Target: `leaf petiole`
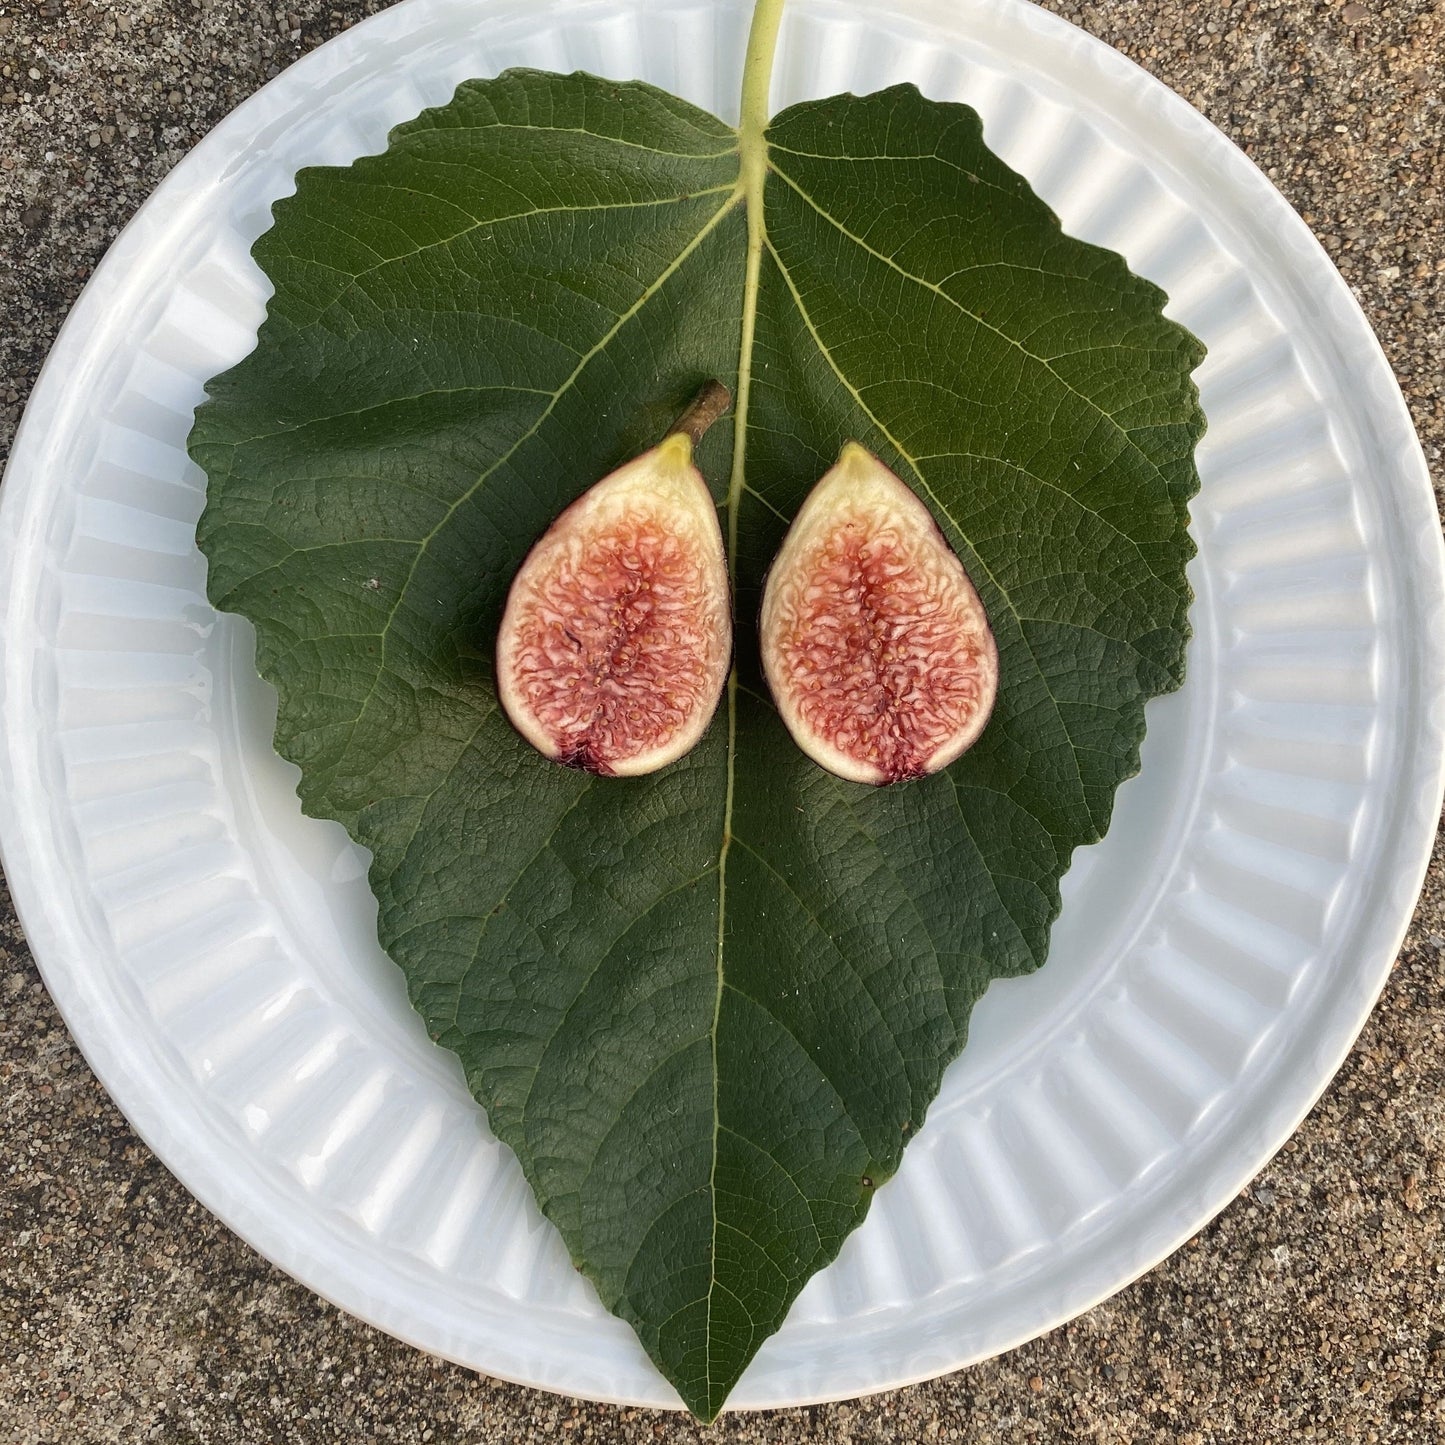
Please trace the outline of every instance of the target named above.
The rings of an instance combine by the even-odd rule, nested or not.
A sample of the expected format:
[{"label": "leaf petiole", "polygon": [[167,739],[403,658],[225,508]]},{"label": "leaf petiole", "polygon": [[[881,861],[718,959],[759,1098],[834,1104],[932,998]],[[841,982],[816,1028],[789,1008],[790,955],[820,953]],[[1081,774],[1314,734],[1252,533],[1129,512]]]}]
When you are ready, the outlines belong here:
[{"label": "leaf petiole", "polygon": [[769,103],[773,66],[785,0],[757,0],[751,25],[744,65],[739,131],[742,138],[745,158],[750,147],[761,147],[763,134],[770,118]]},{"label": "leaf petiole", "polygon": [[751,363],[765,233],[763,193],[767,167],[766,128],[768,124],[771,81],[785,0],[756,0],[745,59],[740,112],[740,183],[747,209],[747,248],[733,458],[727,503],[729,567],[736,586],[738,511],[744,485],[751,382]]}]

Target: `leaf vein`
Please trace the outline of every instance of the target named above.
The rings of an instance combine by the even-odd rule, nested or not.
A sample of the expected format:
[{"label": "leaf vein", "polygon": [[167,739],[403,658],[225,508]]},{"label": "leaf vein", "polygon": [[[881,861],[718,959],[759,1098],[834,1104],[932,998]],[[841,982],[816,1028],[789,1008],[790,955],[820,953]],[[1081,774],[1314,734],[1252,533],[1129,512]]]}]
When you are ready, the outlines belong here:
[{"label": "leaf vein", "polygon": [[[735,190],[736,182],[729,183],[678,195],[623,202],[542,207],[490,217],[472,217],[472,224],[452,234],[416,247],[408,251],[385,257],[357,272],[347,272],[353,285],[387,266],[412,259],[438,247],[448,246],[480,230],[539,216],[652,208],[681,204],[698,198]],[[328,304],[334,306],[352,289],[348,286],[342,289]],[[406,191],[410,189],[389,184],[383,188]],[[426,191],[412,194],[429,195]]]},{"label": "leaf vein", "polygon": [[[692,876],[658,893],[640,910],[626,920],[579,982],[577,990],[548,1037],[548,1047],[558,1037],[585,996],[592,982],[628,933],[664,903],[677,894],[699,883],[714,871],[715,864],[702,873]],[[537,1084],[541,1077],[540,1062],[532,1071],[532,1081],[518,1111],[518,1119],[524,1123]]]},{"label": "leaf vein", "polygon": [[[891,1043],[903,1072],[907,1074],[906,1061],[897,1040],[888,1024],[883,1008],[873,990],[873,983],[842,948],[792,881],[756,847],[741,838],[735,838],[737,844],[754,857],[782,886],[795,900],[807,919],[847,973],[858,982],[876,1017],[882,1033]],[[776,1017],[766,1003],[753,995],[745,993],[734,984],[728,984],[736,991],[752,1000],[772,1017]]]},{"label": "leaf vein", "polygon": [[1048,358],[1029,349],[1021,340],[989,322],[979,313],[970,309],[939,284],[909,271],[893,258],[879,251],[846,227],[782,170],[774,166],[773,171],[788,185],[824,220],[854,244],[904,279],[929,291],[1045,369],[1062,387],[1102,419],[1125,440],[1129,448],[1150,470],[1162,484],[1164,479],[1158,466],[1140,447],[1133,437],[1114,416],[1092,398],[1077,389],[1053,367]]}]

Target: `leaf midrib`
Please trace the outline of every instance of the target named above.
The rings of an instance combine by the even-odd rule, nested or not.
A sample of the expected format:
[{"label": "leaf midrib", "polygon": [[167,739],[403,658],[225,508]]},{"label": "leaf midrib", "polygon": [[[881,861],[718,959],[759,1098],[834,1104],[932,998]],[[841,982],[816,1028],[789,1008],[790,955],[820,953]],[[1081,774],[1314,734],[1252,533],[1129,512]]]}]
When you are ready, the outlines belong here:
[{"label": "leaf midrib", "polygon": [[[745,467],[757,310],[765,236],[763,200],[768,166],[767,128],[772,75],[784,0],[758,0],[753,14],[744,66],[738,131],[739,189],[747,215],[747,250],[740,331],[733,457],[727,497],[727,558],[730,592],[737,596],[738,512],[745,487]],[[704,1311],[704,1373],[710,1403],[713,1390],[713,1299],[719,1286],[717,1266],[718,1209],[716,1179],[720,1148],[720,1077],[718,1044],[725,985],[725,956],[727,921],[727,871],[735,795],[738,671],[734,660],[727,683],[726,787],[718,859],[718,906],[715,1003],[711,1034],[711,1055],[713,1078],[713,1131],[708,1191],[711,1222],[708,1264],[709,1282]]]}]

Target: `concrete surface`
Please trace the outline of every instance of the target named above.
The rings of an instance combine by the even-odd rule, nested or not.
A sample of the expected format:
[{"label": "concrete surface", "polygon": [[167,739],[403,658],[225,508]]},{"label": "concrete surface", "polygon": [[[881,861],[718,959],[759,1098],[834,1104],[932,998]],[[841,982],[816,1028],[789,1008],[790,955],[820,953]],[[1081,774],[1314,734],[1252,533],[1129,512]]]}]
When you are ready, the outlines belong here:
[{"label": "concrete surface", "polygon": [[[594,1406],[490,1381],[417,1353],[326,1305],[268,1265],[199,1207],[136,1138],[84,1065],[41,984],[0,889],[3,1013],[0,1068],[5,1134],[0,1186],[0,1443],[62,1442],[479,1441],[935,1441],[1437,1441],[1445,1437],[1445,987],[1445,856],[1438,851],[1424,898],[1384,997],[1346,1066],[1295,1138],[1242,1196],[1174,1258],[1084,1318],[1004,1357],[927,1385],[848,1404],[725,1419],[710,1433],[672,1416]],[[1355,288],[1395,364],[1438,479],[1445,426],[1441,357],[1445,350],[1445,5],[1439,0],[1049,0],[1050,7],[1113,43],[1183,94],[1241,143],[1305,215]],[[0,446],[5,447],[59,323],[112,237],[185,150],[268,77],[378,4],[294,0],[282,9],[223,0],[0,0]]]}]

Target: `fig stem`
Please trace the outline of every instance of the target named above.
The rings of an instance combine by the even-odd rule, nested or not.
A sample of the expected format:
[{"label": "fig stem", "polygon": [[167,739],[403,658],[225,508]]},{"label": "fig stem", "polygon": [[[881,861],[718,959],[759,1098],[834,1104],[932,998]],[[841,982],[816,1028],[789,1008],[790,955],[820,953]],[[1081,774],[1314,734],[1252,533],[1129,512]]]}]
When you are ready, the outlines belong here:
[{"label": "fig stem", "polygon": [[668,431],[667,436],[684,434],[696,447],[713,424],[726,414],[732,403],[731,393],[725,385],[713,378],[704,385],[687,409]]}]

